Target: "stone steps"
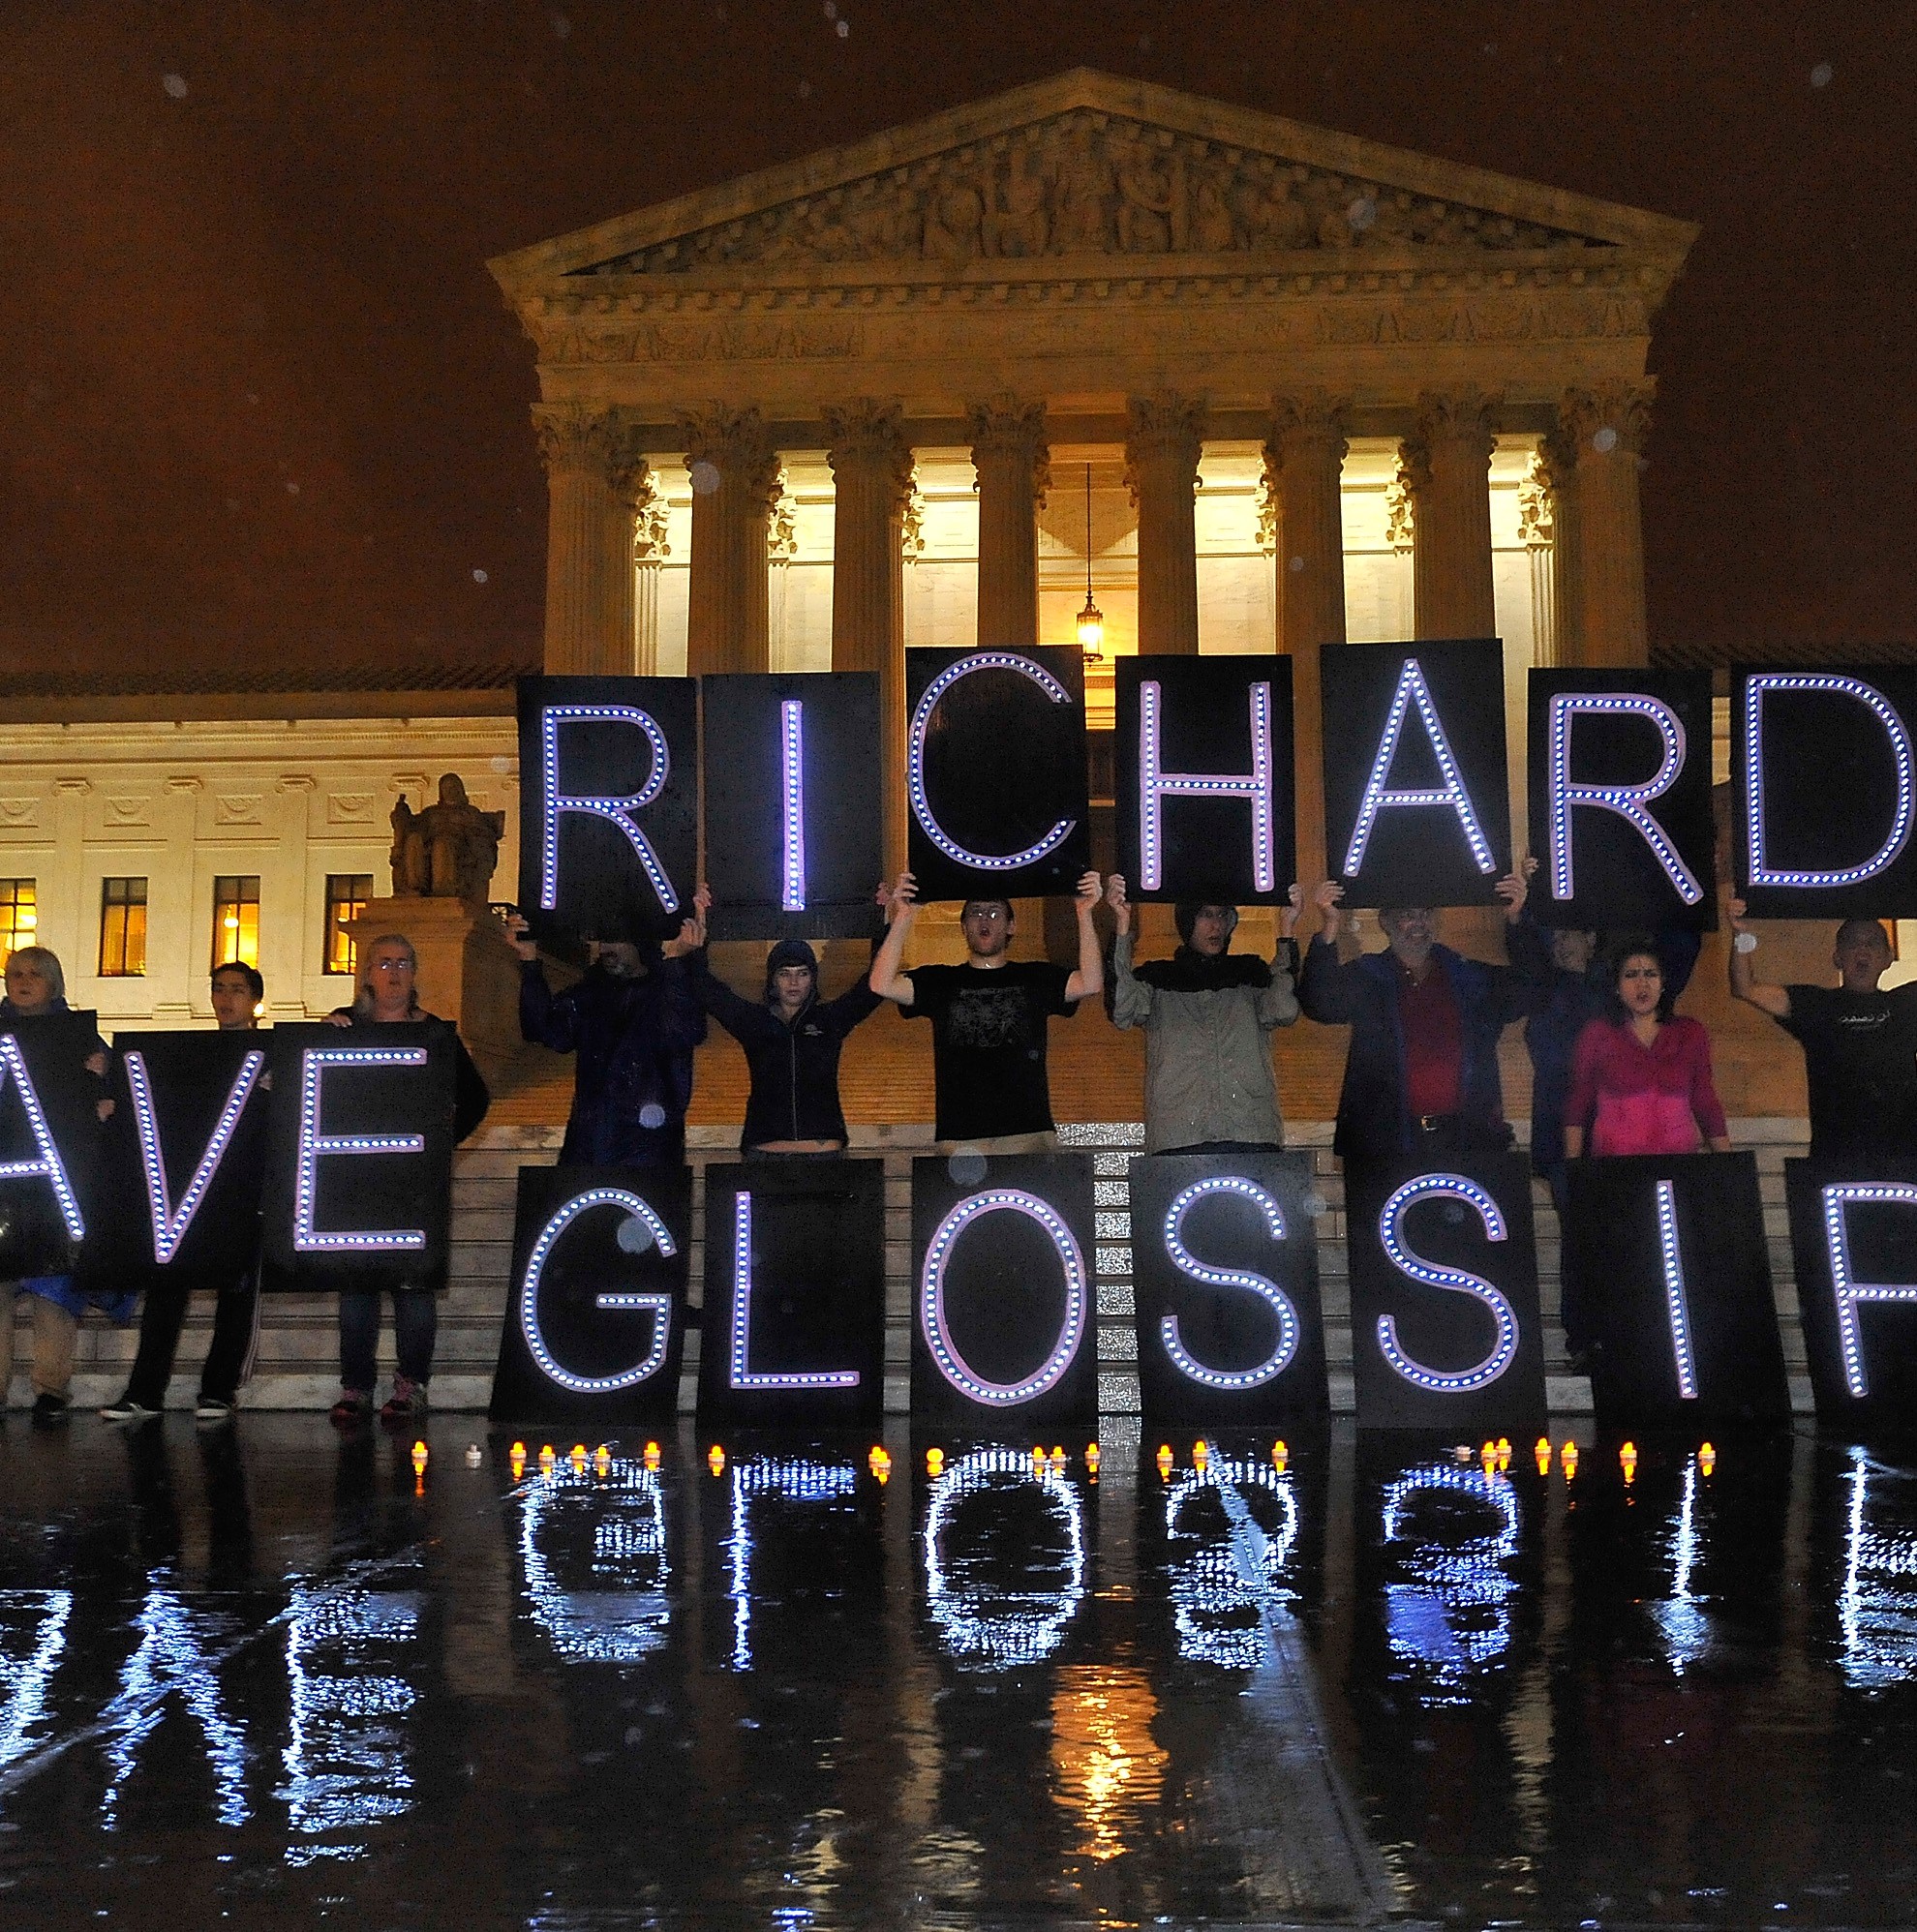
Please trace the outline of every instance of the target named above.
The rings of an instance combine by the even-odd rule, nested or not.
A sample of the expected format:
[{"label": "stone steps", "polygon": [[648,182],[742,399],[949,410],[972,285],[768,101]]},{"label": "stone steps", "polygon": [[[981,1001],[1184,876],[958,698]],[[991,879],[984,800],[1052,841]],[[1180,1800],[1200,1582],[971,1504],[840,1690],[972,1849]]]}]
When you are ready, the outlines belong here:
[{"label": "stone steps", "polygon": [[[488,1400],[506,1291],[518,1167],[554,1162],[562,1131],[546,1122],[500,1120],[499,1110],[457,1155],[454,1173],[452,1252],[448,1289],[441,1304],[433,1399],[441,1409],[482,1409]],[[1137,1412],[1138,1404],[1126,1160],[1143,1139],[1137,1124],[1089,1124],[1066,1127],[1060,1138],[1093,1154],[1099,1224],[1095,1245],[1100,1407],[1110,1413]],[[334,1302],[324,1296],[273,1296],[266,1303],[254,1376],[243,1399],[251,1407],[324,1407],[338,1387]],[[886,1161],[887,1406],[897,1413],[907,1408],[910,1328],[910,1162],[931,1140],[924,1118],[916,1122],[863,1122],[852,1130],[854,1152]],[[1795,1408],[1810,1408],[1783,1192],[1782,1161],[1803,1151],[1808,1129],[1801,1119],[1733,1121],[1734,1144],[1756,1151],[1773,1279]],[[1329,1150],[1330,1125],[1308,1121],[1293,1129],[1292,1145],[1312,1151],[1318,1189],[1328,1205],[1316,1226],[1333,1410],[1348,1414],[1353,1407],[1351,1321],[1343,1182]],[[1551,1406],[1556,1413],[1588,1412],[1589,1386],[1566,1371],[1559,1314],[1559,1230],[1548,1193],[1540,1182],[1533,1189]],[[89,1317],[81,1330],[75,1384],[76,1404],[90,1406],[110,1400],[122,1390],[136,1337]],[[703,1169],[709,1162],[734,1159],[737,1126],[706,1124],[690,1128],[688,1152],[694,1174],[690,1284],[695,1305],[703,1283]],[[190,1404],[210,1327],[210,1307],[197,1305],[189,1317],[171,1395],[175,1404]],[[11,1403],[25,1405],[30,1343],[24,1310],[16,1310]],[[690,1409],[699,1337],[689,1338],[681,1406]]]}]

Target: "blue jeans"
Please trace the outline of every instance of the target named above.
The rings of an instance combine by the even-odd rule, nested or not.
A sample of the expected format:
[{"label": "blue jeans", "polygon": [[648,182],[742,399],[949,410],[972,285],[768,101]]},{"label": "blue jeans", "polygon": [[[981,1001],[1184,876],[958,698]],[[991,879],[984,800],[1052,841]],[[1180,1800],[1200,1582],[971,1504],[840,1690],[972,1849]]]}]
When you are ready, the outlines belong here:
[{"label": "blue jeans", "polygon": [[415,1383],[430,1381],[437,1328],[437,1294],[426,1288],[372,1289],[342,1290],[339,1295],[339,1323],[342,1385],[360,1394],[371,1394],[377,1378],[376,1354],[380,1325],[380,1302],[382,1291],[391,1293],[394,1312],[394,1332],[399,1374]]}]

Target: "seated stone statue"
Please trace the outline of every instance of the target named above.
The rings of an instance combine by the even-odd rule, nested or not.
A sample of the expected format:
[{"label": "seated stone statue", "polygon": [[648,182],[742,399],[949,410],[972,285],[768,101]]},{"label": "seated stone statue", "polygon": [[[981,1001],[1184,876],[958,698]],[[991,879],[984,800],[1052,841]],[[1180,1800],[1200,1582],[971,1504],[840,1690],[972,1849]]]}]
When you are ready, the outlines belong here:
[{"label": "seated stone statue", "polygon": [[439,801],[414,814],[404,796],[396,802],[391,817],[394,837],[391,858],[394,896],[454,897],[482,904],[498,861],[498,849],[504,830],[504,812],[483,812],[471,804],[462,778],[449,772],[439,780]]}]

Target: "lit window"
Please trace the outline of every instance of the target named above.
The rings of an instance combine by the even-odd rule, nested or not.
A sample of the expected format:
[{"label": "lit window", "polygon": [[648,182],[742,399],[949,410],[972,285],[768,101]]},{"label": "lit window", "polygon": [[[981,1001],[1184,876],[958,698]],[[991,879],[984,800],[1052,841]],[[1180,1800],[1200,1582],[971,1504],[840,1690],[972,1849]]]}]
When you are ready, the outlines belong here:
[{"label": "lit window", "polygon": [[234,961],[257,967],[259,963],[259,877],[256,875],[217,875],[214,882],[210,972]]},{"label": "lit window", "polygon": [[142,977],[145,971],[148,880],[144,877],[108,877],[102,880],[99,977]]},{"label": "lit window", "polygon": [[321,971],[328,975],[352,977],[356,969],[355,949],[347,924],[360,916],[372,895],[373,875],[365,874],[326,876],[326,900]]},{"label": "lit window", "polygon": [[0,958],[20,947],[37,943],[37,880],[30,878],[0,879]]}]

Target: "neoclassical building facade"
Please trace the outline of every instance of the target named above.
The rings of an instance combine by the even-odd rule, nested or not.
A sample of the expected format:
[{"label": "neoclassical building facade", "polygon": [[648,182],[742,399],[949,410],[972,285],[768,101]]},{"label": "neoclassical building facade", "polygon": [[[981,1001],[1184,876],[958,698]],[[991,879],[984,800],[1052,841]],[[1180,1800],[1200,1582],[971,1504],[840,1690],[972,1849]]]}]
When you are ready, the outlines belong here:
[{"label": "neoclassical building facade", "polygon": [[[1087,563],[1114,653],[1277,649],[1293,656],[1301,720],[1315,714],[1319,648],[1352,636],[1506,636],[1515,695],[1526,664],[1638,663],[1647,654],[1637,473],[1653,390],[1645,368],[1652,321],[1696,233],[1689,224],[1082,69],[497,258],[490,266],[539,352],[534,424],[551,484],[545,663],[548,671],[749,671],[784,665],[876,671],[893,697],[892,820],[900,829],[901,675],[907,642],[1066,642]],[[1300,742],[1300,869],[1316,865],[1323,813]],[[970,590],[928,580],[952,563],[972,568]]]}]

